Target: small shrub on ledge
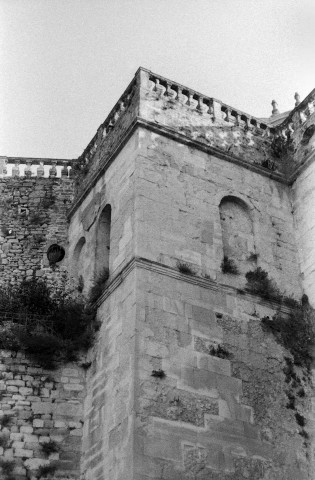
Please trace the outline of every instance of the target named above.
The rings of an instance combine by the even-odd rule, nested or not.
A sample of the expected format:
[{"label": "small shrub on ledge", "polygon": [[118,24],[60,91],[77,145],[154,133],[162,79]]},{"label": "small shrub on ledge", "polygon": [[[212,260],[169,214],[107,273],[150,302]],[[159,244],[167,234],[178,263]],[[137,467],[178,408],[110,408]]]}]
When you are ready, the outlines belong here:
[{"label": "small shrub on ledge", "polygon": [[245,275],[247,282],[246,288],[252,293],[260,296],[267,299],[279,301],[283,298],[277,286],[273,280],[269,278],[268,273],[260,267],[258,267],[252,271],[248,271]]},{"label": "small shrub on ledge", "polygon": [[193,269],[190,264],[185,262],[179,261],[177,261],[177,267],[180,272],[187,275],[192,275],[192,276],[196,274],[196,273]]},{"label": "small shrub on ledge", "polygon": [[93,341],[97,326],[95,319],[95,309],[81,299],[71,298],[66,292],[53,293],[44,281],[35,279],[22,281],[19,285],[0,287],[0,348],[18,351],[23,350],[44,368],[53,369],[58,361],[75,361],[80,351],[85,351],[92,346]]},{"label": "small shrub on ledge", "polygon": [[233,259],[230,259],[226,256],[225,255],[221,264],[221,269],[222,273],[227,274],[239,275],[239,271],[235,262]]}]

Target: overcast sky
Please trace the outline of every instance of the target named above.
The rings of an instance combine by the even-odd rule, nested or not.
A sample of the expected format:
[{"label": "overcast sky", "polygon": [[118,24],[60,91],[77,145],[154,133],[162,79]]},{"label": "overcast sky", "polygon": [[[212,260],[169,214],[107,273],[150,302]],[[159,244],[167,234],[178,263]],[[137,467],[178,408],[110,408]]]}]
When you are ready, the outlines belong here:
[{"label": "overcast sky", "polygon": [[297,90],[303,99],[315,86],[315,0],[0,0],[0,155],[66,158],[74,158],[79,156],[131,80],[138,67],[142,66],[255,116],[262,117],[271,115],[271,99],[276,98],[281,112],[294,107],[294,94]]}]

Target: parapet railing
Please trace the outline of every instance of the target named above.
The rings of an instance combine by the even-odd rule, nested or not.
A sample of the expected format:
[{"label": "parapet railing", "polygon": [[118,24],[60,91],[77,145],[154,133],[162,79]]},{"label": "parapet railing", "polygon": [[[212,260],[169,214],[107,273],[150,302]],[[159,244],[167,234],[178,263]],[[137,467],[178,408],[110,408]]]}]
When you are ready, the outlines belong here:
[{"label": "parapet railing", "polygon": [[302,125],[306,122],[309,117],[315,112],[315,89],[313,89],[307,97],[300,103],[296,106],[288,116],[280,125],[275,128],[277,137],[282,136],[285,140],[289,140],[294,132]]},{"label": "parapet railing", "polygon": [[14,157],[8,157],[0,156],[0,177],[4,178],[7,177],[48,177],[52,178],[71,177],[72,166],[75,160],[49,159]]},{"label": "parapet railing", "polygon": [[78,164],[82,166],[89,164],[90,160],[97,149],[110,133],[119,119],[124,113],[130,105],[132,100],[139,76],[139,69],[130,83],[113,108],[108,115],[105,120],[99,127],[96,133],[83,152],[78,159]]},{"label": "parapet railing", "polygon": [[206,96],[194,90],[160,76],[149,71],[143,70],[148,73],[151,84],[151,90],[159,92],[161,96],[169,97],[176,101],[188,106],[202,114],[209,114],[213,122],[218,118],[222,119],[227,122],[245,128],[245,130],[255,130],[255,132],[264,136],[274,133],[275,129],[259,119],[244,112],[234,108],[214,98]]},{"label": "parapet railing", "polygon": [[155,74],[148,70],[139,68],[134,77],[105,120],[100,126],[92,139],[78,159],[78,167],[83,170],[88,167],[91,160],[98,147],[103,143],[114,128],[116,124],[129,107],[137,87],[144,87],[142,73],[146,78],[145,82],[149,81],[149,87],[152,91],[156,91],[159,95],[169,97],[176,101],[188,106],[202,114],[210,115],[214,123],[216,118],[222,119],[228,123],[251,131],[255,134],[268,137],[274,133],[275,129],[257,118],[239,110],[229,106],[218,100],[206,96],[194,90]]}]

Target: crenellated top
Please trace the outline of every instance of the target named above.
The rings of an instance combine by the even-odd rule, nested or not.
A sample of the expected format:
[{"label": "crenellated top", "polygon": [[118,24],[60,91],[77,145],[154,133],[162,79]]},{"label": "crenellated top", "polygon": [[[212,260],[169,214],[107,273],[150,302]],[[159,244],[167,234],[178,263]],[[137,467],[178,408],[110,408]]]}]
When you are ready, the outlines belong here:
[{"label": "crenellated top", "polygon": [[19,157],[8,157],[0,156],[0,177],[17,177],[21,176],[30,177],[47,177],[51,178],[70,177],[72,176],[72,167],[75,160],[55,159],[47,159]]}]

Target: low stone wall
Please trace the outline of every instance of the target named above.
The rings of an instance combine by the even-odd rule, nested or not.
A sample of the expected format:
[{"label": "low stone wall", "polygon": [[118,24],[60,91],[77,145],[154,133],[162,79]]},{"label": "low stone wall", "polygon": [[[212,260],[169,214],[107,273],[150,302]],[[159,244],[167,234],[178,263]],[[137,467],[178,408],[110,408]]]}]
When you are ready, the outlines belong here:
[{"label": "low stone wall", "polygon": [[[0,467],[3,466],[0,478],[4,480],[12,478],[18,480],[44,478],[48,474],[40,476],[41,466],[50,465],[52,474],[49,478],[68,479],[79,479],[83,420],[83,401],[85,394],[85,372],[83,368],[72,364],[64,365],[54,371],[45,370],[39,367],[21,352],[13,352],[0,350]],[[53,451],[49,454],[41,448],[47,441],[51,445]],[[11,476],[4,471],[12,469]]]}]

